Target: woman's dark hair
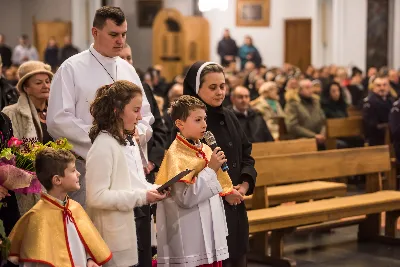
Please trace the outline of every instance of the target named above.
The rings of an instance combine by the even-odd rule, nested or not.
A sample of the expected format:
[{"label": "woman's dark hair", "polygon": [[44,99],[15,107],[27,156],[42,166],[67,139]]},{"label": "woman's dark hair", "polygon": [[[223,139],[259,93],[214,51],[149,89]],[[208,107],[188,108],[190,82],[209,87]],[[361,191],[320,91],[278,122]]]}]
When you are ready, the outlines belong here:
[{"label": "woman's dark hair", "polygon": [[92,144],[101,131],[108,131],[121,145],[125,145],[125,139],[123,135],[123,120],[119,117],[123,112],[125,107],[132,99],[138,95],[142,95],[142,90],[137,85],[125,80],[121,80],[109,85],[103,86],[97,90],[95,99],[90,106],[90,112],[93,117],[93,125],[89,133]]},{"label": "woman's dark hair", "polygon": [[324,103],[333,102],[332,98],[331,100],[330,92],[331,86],[335,85],[338,86],[338,87],[340,91],[340,96],[338,101],[336,102],[345,106],[347,105],[345,101],[343,89],[342,88],[338,82],[332,81],[334,82],[331,82],[326,86],[322,92],[321,101]]}]

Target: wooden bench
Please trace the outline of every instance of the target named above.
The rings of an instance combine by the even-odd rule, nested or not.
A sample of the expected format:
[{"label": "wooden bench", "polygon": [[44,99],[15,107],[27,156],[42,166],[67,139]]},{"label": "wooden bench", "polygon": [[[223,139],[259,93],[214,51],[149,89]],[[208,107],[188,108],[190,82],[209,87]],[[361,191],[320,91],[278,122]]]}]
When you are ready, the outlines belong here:
[{"label": "wooden bench", "polygon": [[[394,191],[381,191],[381,178],[380,173],[390,170],[390,158],[388,145],[371,147],[325,151],[288,155],[271,156],[258,159],[256,166],[258,177],[253,199],[253,208],[269,206],[268,190],[264,190],[266,187],[275,185],[313,180],[330,179],[330,178],[364,174],[367,176],[366,194],[321,200],[293,205],[259,209],[248,211],[248,216],[250,228],[250,233],[254,234],[255,248],[254,252],[258,252],[259,260],[274,266],[294,266],[294,261],[283,258],[283,239],[284,235],[293,231],[300,226],[313,225],[354,216],[367,215],[365,220],[360,221],[358,234],[359,240],[384,241],[399,243],[394,237],[396,228],[396,222],[400,212],[400,192]],[[380,236],[381,212],[386,212],[386,223],[385,236]],[[271,231],[270,243],[271,253],[268,253],[267,231]]]},{"label": "wooden bench", "polygon": [[[326,149],[336,149],[336,139],[343,137],[364,137],[364,133],[363,118],[359,116],[344,118],[332,119],[328,119],[326,122]],[[397,169],[396,164],[392,164],[392,167],[390,171],[386,173],[386,184],[388,189],[393,190],[397,190]],[[391,144],[390,131],[388,125],[385,125],[385,139],[384,143],[390,146],[390,151],[391,157],[395,162],[395,156]]]},{"label": "wooden bench", "polygon": [[359,116],[357,117],[362,116],[362,110],[360,109],[358,109],[353,106],[349,106],[347,109],[348,116],[350,117]]},{"label": "wooden bench", "polygon": [[[325,181],[312,181],[310,182],[305,182],[297,184],[274,186],[268,188],[269,203],[271,206],[287,202],[291,202],[308,201],[314,199],[320,199],[341,196],[345,196],[348,187],[342,183],[337,183]],[[253,143],[252,155],[257,162],[258,158],[267,156],[298,153],[313,152],[317,151],[317,147],[315,139],[299,139],[293,140],[275,142],[257,143]],[[252,209],[252,196],[245,196],[245,204],[247,209]]]},{"label": "wooden bench", "polygon": [[327,149],[336,149],[336,139],[343,137],[364,137],[364,130],[363,121],[362,117],[357,116],[353,117],[344,118],[330,119],[326,119],[326,140],[325,144]]}]

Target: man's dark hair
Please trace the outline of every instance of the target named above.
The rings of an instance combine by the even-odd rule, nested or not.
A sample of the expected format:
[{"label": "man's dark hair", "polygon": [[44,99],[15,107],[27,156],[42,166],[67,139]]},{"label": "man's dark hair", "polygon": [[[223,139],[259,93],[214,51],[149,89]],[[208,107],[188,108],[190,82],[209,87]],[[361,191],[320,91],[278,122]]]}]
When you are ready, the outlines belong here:
[{"label": "man's dark hair", "polygon": [[118,7],[103,6],[96,11],[95,16],[93,22],[93,27],[95,27],[99,29],[103,28],[105,24],[107,19],[114,21],[117,26],[119,26],[126,20],[123,11]]}]

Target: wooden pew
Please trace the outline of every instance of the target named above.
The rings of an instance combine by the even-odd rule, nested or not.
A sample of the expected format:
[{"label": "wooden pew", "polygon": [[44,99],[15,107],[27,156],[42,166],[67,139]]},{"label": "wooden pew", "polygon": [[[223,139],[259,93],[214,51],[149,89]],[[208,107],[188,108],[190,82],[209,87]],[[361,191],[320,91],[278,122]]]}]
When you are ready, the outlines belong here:
[{"label": "wooden pew", "polygon": [[[337,183],[325,181],[312,181],[296,184],[282,185],[269,187],[268,190],[270,205],[276,205],[287,202],[308,201],[314,199],[320,199],[341,196],[345,196],[348,187],[342,183]],[[253,143],[252,155],[257,162],[258,158],[274,155],[291,154],[296,153],[315,152],[317,151],[317,147],[315,139],[298,139],[296,140],[292,140],[275,142],[257,143]],[[245,196],[245,204],[247,209],[252,209],[252,196]]]},{"label": "wooden pew", "polygon": [[[364,137],[364,132],[363,119],[359,116],[344,118],[332,119],[328,119],[326,122],[326,149],[336,149],[336,139],[343,137]],[[397,168],[395,163],[393,163],[390,171],[386,173],[387,188],[391,190],[397,190]],[[392,161],[395,162],[395,158],[392,146],[391,145],[390,131],[388,125],[385,125],[385,141],[384,143],[390,147],[390,153]]]},{"label": "wooden pew", "polygon": [[290,140],[273,142],[253,143],[252,148],[252,157],[255,158],[266,156],[275,155],[288,154],[299,153],[312,152],[317,151],[317,147],[315,139],[308,139],[304,139]]},{"label": "wooden pew", "polygon": [[364,132],[363,121],[362,117],[357,116],[355,117],[342,118],[332,119],[326,119],[326,149],[336,149],[336,139],[343,137],[364,137]]},{"label": "wooden pew", "polygon": [[353,106],[349,106],[347,109],[348,116],[351,117],[358,116],[356,117],[362,116],[362,110],[358,109],[357,109]]},{"label": "wooden pew", "polygon": [[[251,233],[259,237],[267,237],[267,232],[271,231],[270,243],[271,253],[268,253],[268,245],[265,238],[258,238],[255,245],[261,260],[265,263],[275,266],[294,266],[294,261],[283,258],[283,239],[284,235],[294,231],[297,227],[322,223],[354,216],[367,215],[366,219],[360,222],[358,236],[360,241],[382,241],[400,244],[399,240],[395,239],[396,222],[400,214],[400,192],[394,191],[381,191],[381,178],[380,173],[390,170],[390,156],[388,146],[374,146],[374,147],[334,150],[288,155],[271,156],[260,158],[256,162],[256,169],[259,174],[253,199],[253,208],[270,206],[266,188],[275,185],[355,175],[367,174],[366,194],[321,200],[293,205],[259,209],[248,211],[248,216]],[[386,223],[385,236],[380,236],[381,212],[386,212]]]}]

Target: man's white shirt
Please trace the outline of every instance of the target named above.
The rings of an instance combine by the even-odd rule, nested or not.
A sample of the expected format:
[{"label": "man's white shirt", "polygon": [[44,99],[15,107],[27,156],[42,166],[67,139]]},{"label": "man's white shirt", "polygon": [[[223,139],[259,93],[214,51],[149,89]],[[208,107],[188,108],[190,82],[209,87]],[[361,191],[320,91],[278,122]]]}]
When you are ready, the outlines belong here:
[{"label": "man's white shirt", "polygon": [[73,151],[77,154],[85,159],[88,152],[91,146],[91,142],[88,134],[93,122],[89,108],[95,97],[96,91],[101,87],[105,85],[111,84],[116,80],[127,80],[139,86],[142,90],[143,100],[141,112],[142,118],[138,125],[141,147],[147,150],[146,144],[152,135],[151,125],[154,121],[150,106],[143,89],[140,79],[133,66],[119,57],[110,58],[103,56],[94,49],[92,44],[89,49],[67,59],[60,67],[54,76],[51,85],[48,110],[47,111],[47,126],[49,134],[55,139],[65,137],[74,146]]}]

